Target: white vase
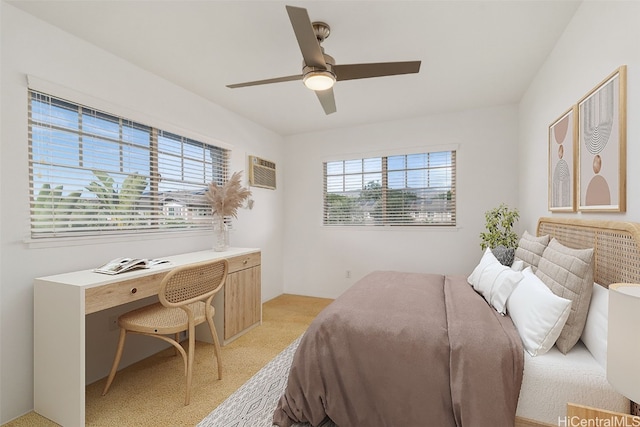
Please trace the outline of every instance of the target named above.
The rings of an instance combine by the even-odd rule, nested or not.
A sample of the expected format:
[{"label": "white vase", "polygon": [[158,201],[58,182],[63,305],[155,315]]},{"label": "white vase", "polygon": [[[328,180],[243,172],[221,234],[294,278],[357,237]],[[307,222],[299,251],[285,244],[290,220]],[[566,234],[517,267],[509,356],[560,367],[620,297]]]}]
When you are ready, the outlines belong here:
[{"label": "white vase", "polygon": [[227,225],[224,221],[224,217],[220,216],[216,214],[213,219],[213,250],[218,252],[222,252],[227,250],[229,246],[229,234]]}]

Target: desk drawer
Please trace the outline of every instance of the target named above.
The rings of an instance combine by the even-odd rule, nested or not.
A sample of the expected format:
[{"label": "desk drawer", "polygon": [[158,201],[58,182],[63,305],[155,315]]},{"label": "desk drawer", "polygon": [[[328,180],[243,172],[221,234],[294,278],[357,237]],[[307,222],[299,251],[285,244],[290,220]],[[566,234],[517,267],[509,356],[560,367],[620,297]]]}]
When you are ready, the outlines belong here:
[{"label": "desk drawer", "polygon": [[260,265],[261,263],[261,252],[255,252],[230,258],[228,258],[229,268],[229,273]]},{"label": "desk drawer", "polygon": [[85,314],[93,313],[105,309],[138,300],[158,294],[161,281],[168,272],[162,272],[146,276],[127,280],[120,282],[89,288],[85,290]]}]

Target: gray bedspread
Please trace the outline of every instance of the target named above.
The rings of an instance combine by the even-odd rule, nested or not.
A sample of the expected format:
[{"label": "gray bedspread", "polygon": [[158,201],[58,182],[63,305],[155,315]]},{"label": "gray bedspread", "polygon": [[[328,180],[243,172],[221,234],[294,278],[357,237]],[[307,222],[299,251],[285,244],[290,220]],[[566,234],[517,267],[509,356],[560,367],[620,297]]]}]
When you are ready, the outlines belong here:
[{"label": "gray bedspread", "polygon": [[514,422],[524,363],[521,341],[510,318],[499,315],[466,283],[466,277],[394,272],[374,272],[359,281],[331,304],[314,320],[305,334],[294,357],[286,389],[274,413],[274,424],[286,427],[298,422],[309,422],[316,427],[329,419],[339,427],[430,426],[511,426]]}]

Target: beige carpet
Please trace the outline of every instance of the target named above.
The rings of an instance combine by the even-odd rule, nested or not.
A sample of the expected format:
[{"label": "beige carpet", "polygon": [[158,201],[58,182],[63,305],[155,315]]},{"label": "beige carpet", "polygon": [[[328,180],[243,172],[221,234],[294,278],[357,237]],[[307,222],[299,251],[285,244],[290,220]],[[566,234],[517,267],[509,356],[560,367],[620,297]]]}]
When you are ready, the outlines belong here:
[{"label": "beige carpet", "polygon": [[[170,426],[194,426],[266,364],[283,350],[305,330],[316,315],[333,300],[327,299],[287,295],[282,295],[263,304],[263,324],[222,348],[223,380],[216,380],[216,367],[213,354],[213,345],[199,342],[196,347],[193,384],[190,405],[183,406],[185,387],[182,358],[173,356],[173,349],[166,350],[126,368],[118,373],[107,396],[101,396],[105,379],[86,387],[86,426],[124,426],[149,427]],[[8,427],[36,426],[42,427],[58,425],[32,412],[4,425]]]}]

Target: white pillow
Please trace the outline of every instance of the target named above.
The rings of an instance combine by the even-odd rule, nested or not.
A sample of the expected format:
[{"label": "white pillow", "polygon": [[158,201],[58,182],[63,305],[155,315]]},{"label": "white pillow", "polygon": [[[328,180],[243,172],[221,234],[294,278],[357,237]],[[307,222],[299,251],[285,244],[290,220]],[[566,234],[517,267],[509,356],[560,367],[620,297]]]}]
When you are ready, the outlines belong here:
[{"label": "white pillow", "polygon": [[582,331],[581,339],[587,348],[601,366],[606,369],[608,328],[608,307],[609,291],[604,287],[594,283],[592,295],[584,330]]},{"label": "white pillow", "polygon": [[524,261],[520,260],[514,260],[510,268],[516,271],[521,271],[525,268]]},{"label": "white pillow", "polygon": [[521,272],[524,276],[507,301],[507,310],[519,333],[526,351],[532,356],[542,355],[552,347],[560,334],[570,313],[571,301],[556,295],[533,273],[531,267],[527,267]]},{"label": "white pillow", "polygon": [[521,272],[513,270],[510,267],[502,265],[493,254],[491,249],[487,248],[479,264],[468,278],[468,283],[472,285],[485,299],[497,311],[502,314],[506,314],[506,302],[516,285],[523,277]]}]

